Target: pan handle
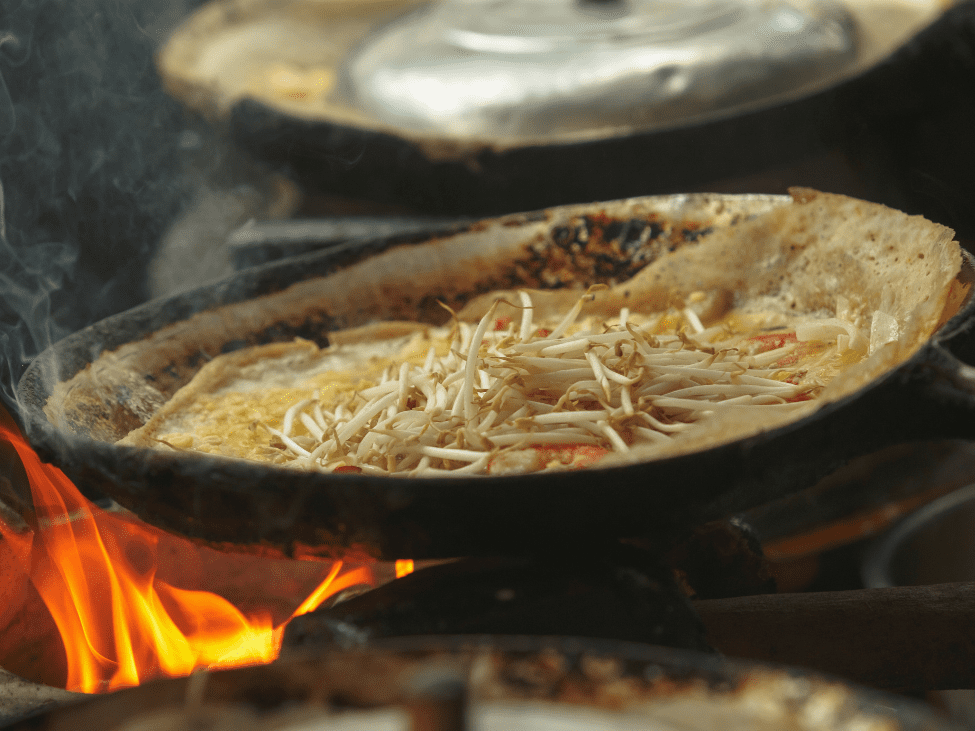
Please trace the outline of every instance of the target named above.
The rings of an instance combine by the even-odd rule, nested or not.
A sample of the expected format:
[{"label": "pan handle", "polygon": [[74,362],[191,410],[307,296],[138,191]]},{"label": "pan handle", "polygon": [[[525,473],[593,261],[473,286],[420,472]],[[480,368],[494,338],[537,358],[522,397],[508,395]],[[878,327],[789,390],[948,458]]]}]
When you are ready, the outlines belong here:
[{"label": "pan handle", "polygon": [[799,665],[882,688],[924,690],[975,687],[975,635],[970,619],[975,611],[975,584],[967,583],[809,593],[749,596],[693,602],[713,646],[727,655],[763,661]]},{"label": "pan handle", "polygon": [[[917,408],[928,417],[918,426],[928,431],[920,436],[956,438],[975,440],[975,368],[960,359],[946,345],[934,344],[927,355],[912,371],[915,379],[913,383],[921,403]],[[970,338],[971,345],[975,345],[975,338]],[[905,418],[912,418],[912,414],[905,414]]]},{"label": "pan handle", "polygon": [[975,364],[975,256],[962,249],[962,267],[948,297],[959,303],[958,313],[942,327],[922,353],[916,358],[906,373],[906,378],[919,398],[921,412],[930,412],[926,425],[921,426],[934,432],[928,436],[942,436],[975,440],[975,367],[970,364]]}]

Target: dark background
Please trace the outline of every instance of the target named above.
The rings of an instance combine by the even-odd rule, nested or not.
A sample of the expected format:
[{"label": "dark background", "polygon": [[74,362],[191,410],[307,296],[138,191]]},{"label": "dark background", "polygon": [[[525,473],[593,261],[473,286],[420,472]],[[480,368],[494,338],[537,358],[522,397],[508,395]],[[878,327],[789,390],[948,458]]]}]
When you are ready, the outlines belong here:
[{"label": "dark background", "polygon": [[191,195],[194,181],[182,173],[181,137],[191,123],[177,104],[164,94],[153,67],[153,50],[196,3],[185,0],[11,0],[0,5],[0,180],[3,196],[4,237],[0,243],[0,344],[6,369],[0,382],[7,400],[27,359],[48,343],[84,325],[145,300],[145,266],[158,239]]}]

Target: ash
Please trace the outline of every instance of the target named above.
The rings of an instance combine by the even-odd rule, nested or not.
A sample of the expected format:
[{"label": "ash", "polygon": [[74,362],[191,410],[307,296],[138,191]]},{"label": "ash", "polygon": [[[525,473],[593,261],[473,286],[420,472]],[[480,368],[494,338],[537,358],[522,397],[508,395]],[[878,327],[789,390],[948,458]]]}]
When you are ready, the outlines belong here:
[{"label": "ash", "polygon": [[0,668],[0,726],[5,726],[29,715],[50,709],[86,697],[81,694],[40,684],[25,680]]}]

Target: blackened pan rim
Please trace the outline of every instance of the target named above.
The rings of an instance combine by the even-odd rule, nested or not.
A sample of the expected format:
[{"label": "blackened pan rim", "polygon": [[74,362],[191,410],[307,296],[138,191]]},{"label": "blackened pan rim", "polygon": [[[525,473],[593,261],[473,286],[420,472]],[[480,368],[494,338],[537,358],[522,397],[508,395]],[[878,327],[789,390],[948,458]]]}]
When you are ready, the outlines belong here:
[{"label": "blackened pan rim", "polygon": [[[55,427],[42,410],[50,394],[44,371],[56,371],[61,357],[64,373],[81,373],[108,343],[142,342],[147,334],[221,307],[260,298],[268,291],[286,291],[295,281],[331,275],[377,252],[410,250],[383,239],[347,245],[337,250],[346,260],[334,262],[335,251],[266,265],[174,298],[148,303],[69,336],[40,355],[21,380],[19,391],[28,438],[43,457],[57,463],[79,486],[109,495],[153,524],[212,543],[277,547],[292,555],[303,546],[333,545],[337,550],[364,543],[377,558],[436,558],[520,550],[559,542],[584,527],[596,537],[632,537],[663,522],[670,527],[717,518],[797,490],[798,483],[823,476],[853,455],[849,445],[841,444],[844,453],[812,459],[809,454],[829,443],[831,432],[853,429],[846,423],[866,420],[851,404],[863,398],[871,410],[885,394],[896,397],[917,378],[917,370],[944,356],[942,341],[964,330],[975,308],[970,291],[959,313],[935,333],[912,344],[918,349],[907,360],[885,370],[857,390],[822,405],[797,420],[710,447],[650,460],[570,471],[499,476],[388,479],[384,476],[307,472],[213,455],[176,453],[132,447]],[[632,199],[558,208],[565,216],[646,214],[660,206],[661,215],[692,221],[744,219],[743,213],[789,204],[793,197],[693,194]],[[489,521],[508,520],[502,502],[520,501],[535,521],[529,534],[524,517],[514,540],[490,530]],[[552,214],[516,214],[496,219],[492,225],[524,220],[547,229],[562,222]],[[267,515],[270,506],[279,500],[300,529],[287,527],[281,515]],[[649,484],[662,479],[667,486],[688,482],[688,489],[662,495]],[[312,272],[308,265],[317,259],[335,268]],[[223,504],[238,505],[234,526]],[[864,449],[884,446],[867,433]],[[784,450],[795,462],[781,461]]]}]

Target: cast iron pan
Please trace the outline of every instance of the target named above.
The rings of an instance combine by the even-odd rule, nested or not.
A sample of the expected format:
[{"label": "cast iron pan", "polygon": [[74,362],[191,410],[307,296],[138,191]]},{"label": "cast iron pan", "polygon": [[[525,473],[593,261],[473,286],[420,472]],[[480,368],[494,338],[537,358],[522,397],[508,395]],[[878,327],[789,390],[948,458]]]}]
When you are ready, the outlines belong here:
[{"label": "cast iron pan", "polygon": [[571,203],[682,191],[783,192],[788,185],[824,187],[922,215],[954,228],[963,239],[975,238],[975,217],[967,202],[975,198],[975,182],[969,172],[975,159],[975,137],[970,134],[975,105],[975,2],[966,0],[948,9],[939,19],[873,67],[834,86],[799,99],[732,116],[673,128],[583,141],[519,144],[488,141],[458,141],[464,155],[430,154],[430,144],[394,130],[380,130],[329,119],[303,118],[248,97],[233,105],[228,118],[232,138],[242,148],[280,168],[310,190],[410,206],[426,211],[492,214]]},{"label": "cast iron pan", "polygon": [[[65,731],[86,728],[232,728],[247,731],[271,728],[411,728],[444,731],[472,728],[744,728],[849,731],[865,728],[944,731],[957,728],[917,702],[860,688],[798,670],[631,643],[559,637],[443,636],[397,639],[363,649],[290,655],[270,665],[213,672],[155,682],[70,704],[5,727],[13,731]],[[367,716],[371,709],[399,710],[401,718]],[[481,709],[497,709],[493,722],[485,722]]]},{"label": "cast iron pan", "polygon": [[[960,312],[907,361],[846,398],[827,404],[803,420],[694,454],[602,469],[493,478],[383,479],[364,475],[305,473],[201,455],[117,447],[113,442],[135,428],[211,356],[256,343],[289,340],[297,335],[324,343],[330,330],[383,318],[443,322],[439,298],[458,306],[475,294],[517,284],[549,260],[517,259],[534,242],[571,261],[579,241],[614,241],[618,255],[592,258],[598,279],[625,279],[654,251],[697,239],[712,225],[726,225],[790,201],[785,197],[697,195],[642,199],[521,214],[469,225],[463,232],[420,241],[406,237],[349,244],[241,272],[228,280],[122,313],[64,339],[37,358],[19,384],[22,418],[31,444],[90,494],[107,494],[154,525],[217,545],[338,556],[364,553],[388,559],[541,552],[624,537],[671,534],[803,489],[850,458],[888,444],[923,439],[975,436],[975,371],[954,356],[975,357],[975,342],[967,335],[975,319],[975,302],[967,298]],[[74,404],[56,427],[42,411],[57,384],[72,381]],[[968,290],[975,275],[966,257],[959,288]]]}]

